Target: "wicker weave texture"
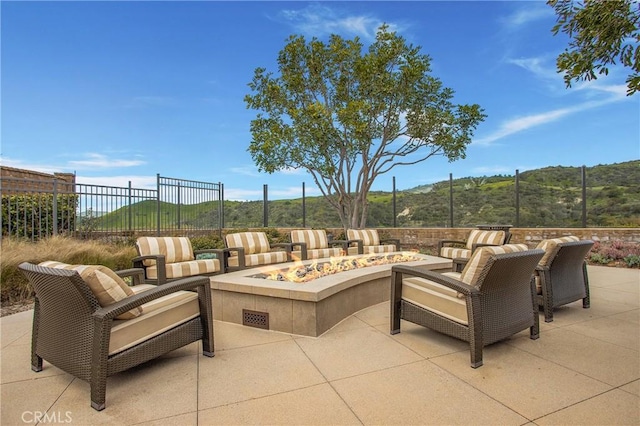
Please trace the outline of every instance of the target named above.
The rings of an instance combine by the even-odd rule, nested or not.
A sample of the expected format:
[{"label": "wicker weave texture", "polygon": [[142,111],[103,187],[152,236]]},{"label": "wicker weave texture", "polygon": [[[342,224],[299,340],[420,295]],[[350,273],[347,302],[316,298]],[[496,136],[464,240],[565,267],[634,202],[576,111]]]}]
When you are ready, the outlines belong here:
[{"label": "wicker weave texture", "polygon": [[[207,277],[190,277],[142,292],[102,308],[87,285],[76,271],[49,268],[24,263],[19,266],[34,288],[36,296],[33,324],[32,347],[32,370],[42,371],[44,360],[66,372],[90,383],[92,407],[98,410],[105,409],[107,376],[125,370],[195,341],[202,340],[204,354],[212,357],[214,352],[213,323],[210,283]],[[109,356],[108,352],[111,329],[115,317],[135,307],[180,290],[197,290],[200,315],[158,335],[121,352]]]},{"label": "wicker weave texture", "polygon": [[[535,286],[532,279],[534,269],[544,252],[540,250],[527,250],[529,251],[492,255],[477,285],[473,287],[455,279],[441,274],[404,265],[400,265],[392,267],[390,329],[392,334],[400,333],[401,319],[421,325],[456,338],[469,342],[470,348],[471,366],[475,368],[483,365],[482,348],[487,345],[499,341],[528,328],[532,339],[537,339],[539,335],[539,322],[535,298]],[[418,306],[402,299],[402,279],[408,276],[415,276],[425,278],[453,289],[465,296],[469,323],[465,325],[446,318],[424,307]]]}]

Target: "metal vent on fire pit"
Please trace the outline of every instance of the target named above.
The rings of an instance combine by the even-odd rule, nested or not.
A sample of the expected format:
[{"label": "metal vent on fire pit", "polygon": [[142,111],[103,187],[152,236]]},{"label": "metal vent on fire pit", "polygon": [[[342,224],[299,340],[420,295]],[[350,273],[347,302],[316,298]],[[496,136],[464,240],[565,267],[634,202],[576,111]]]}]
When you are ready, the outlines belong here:
[{"label": "metal vent on fire pit", "polygon": [[269,330],[269,313],[265,312],[261,312],[243,309],[243,325],[264,329]]}]

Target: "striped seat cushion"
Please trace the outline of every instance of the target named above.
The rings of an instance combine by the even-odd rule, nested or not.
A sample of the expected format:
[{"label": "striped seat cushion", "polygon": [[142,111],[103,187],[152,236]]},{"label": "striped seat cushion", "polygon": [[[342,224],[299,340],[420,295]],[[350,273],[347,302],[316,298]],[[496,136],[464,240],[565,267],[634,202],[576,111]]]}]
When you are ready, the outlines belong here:
[{"label": "striped seat cushion", "polygon": [[363,249],[363,253],[366,254],[387,253],[396,251],[395,245],[391,244],[387,245],[380,245],[364,246]]},{"label": "striped seat cushion", "polygon": [[488,266],[488,261],[493,255],[518,252],[529,250],[527,244],[508,244],[510,245],[492,246],[480,247],[474,252],[466,265],[460,275],[460,281],[479,289],[479,279]]},{"label": "striped seat cushion", "polygon": [[[211,274],[220,271],[220,259],[201,259],[197,260],[171,263],[165,265],[166,275],[166,279],[173,279],[205,274]],[[158,279],[157,265],[146,267],[146,275],[148,279]]]},{"label": "striped seat cushion", "polygon": [[236,248],[243,247],[246,255],[261,253],[268,253],[271,249],[269,241],[265,232],[241,232],[237,233],[227,234],[225,238],[226,239],[227,247],[232,248]]},{"label": "striped seat cushion", "polygon": [[443,257],[451,259],[463,258],[467,259],[471,257],[472,252],[470,249],[462,248],[450,247],[446,246],[441,248],[440,257]]},{"label": "striped seat cushion", "polygon": [[347,229],[347,240],[362,240],[363,246],[376,246],[380,244],[379,236],[377,230],[373,229],[358,230],[352,229]]},{"label": "striped seat cushion", "polygon": [[325,230],[295,230],[291,232],[291,243],[306,243],[307,250],[320,249],[324,249],[328,248],[328,238]]},{"label": "striped seat cushion", "polygon": [[[195,258],[190,240],[186,237],[139,237],[136,242],[137,249],[141,256],[154,255],[165,255],[165,264],[194,260]],[[144,266],[150,266],[155,265],[156,261],[152,259],[143,260]]]},{"label": "striped seat cushion", "polygon": [[[257,253],[253,254],[245,255],[245,266],[254,266],[285,262],[287,261],[287,253],[284,251],[273,251],[275,252],[263,253]],[[234,267],[238,267],[239,265],[238,256],[231,256],[228,258],[229,266]]]},{"label": "striped seat cushion", "polygon": [[[332,248],[317,249],[307,250],[307,259],[318,259],[334,257],[342,256],[343,252],[342,248],[336,247]],[[292,259],[301,259],[301,251],[292,251]]]},{"label": "striped seat cushion", "polygon": [[483,244],[500,245],[504,244],[505,236],[505,232],[497,230],[489,231],[491,230],[472,230],[470,233],[466,243],[466,249],[472,250],[474,244]]},{"label": "striped seat cushion", "polygon": [[536,248],[546,251],[542,258],[537,265],[545,267],[550,265],[556,254],[558,249],[558,245],[562,243],[569,242],[575,242],[580,241],[578,237],[574,236],[567,236],[553,239],[546,239],[541,241]]},{"label": "striped seat cushion", "polygon": [[[396,247],[392,244],[386,245],[380,245],[380,239],[377,230],[373,229],[358,230],[352,229],[347,229],[347,240],[361,240],[363,245],[363,254],[371,254],[392,252],[396,251]],[[349,254],[357,254],[357,247],[351,247],[347,250]]]},{"label": "striped seat cushion", "polygon": [[[128,297],[134,294],[130,287],[116,274],[110,269],[102,265],[70,265],[65,263],[54,261],[46,261],[39,264],[41,266],[52,268],[72,270],[77,271],[80,276],[91,290],[95,296],[100,306],[105,307]],[[119,315],[116,319],[130,319],[138,316],[144,311],[139,307]]]}]

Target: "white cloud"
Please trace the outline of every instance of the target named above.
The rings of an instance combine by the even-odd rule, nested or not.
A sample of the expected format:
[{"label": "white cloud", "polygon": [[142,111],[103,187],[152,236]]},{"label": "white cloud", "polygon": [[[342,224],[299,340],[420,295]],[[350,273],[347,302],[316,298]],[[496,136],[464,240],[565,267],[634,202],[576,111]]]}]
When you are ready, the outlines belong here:
[{"label": "white cloud", "polygon": [[580,92],[586,100],[567,107],[513,118],[501,123],[498,129],[486,136],[473,140],[474,145],[488,146],[500,139],[526,130],[559,120],[567,116],[605,105],[626,100],[626,85],[608,85],[599,80],[583,82],[569,89],[565,89],[563,79],[550,67],[546,65],[548,61],[540,57],[511,59],[507,62],[529,71],[538,79],[553,84],[548,86],[553,94],[560,93],[569,96]]},{"label": "white cloud", "polygon": [[102,154],[96,153],[86,153],[84,159],[72,160],[62,164],[50,164],[30,163],[19,160],[14,160],[10,158],[2,158],[1,164],[5,166],[51,174],[58,172],[69,172],[73,173],[77,170],[89,170],[102,169],[104,170],[114,168],[132,167],[146,164],[145,161],[134,159],[126,159],[110,158]]},{"label": "white cloud", "polygon": [[537,78],[545,80],[552,80],[558,82],[562,82],[562,79],[554,68],[548,66],[548,59],[540,57],[534,57],[532,58],[508,59],[507,63],[513,64],[530,72]]},{"label": "white cloud", "polygon": [[[374,17],[361,15],[357,16],[348,16],[337,9],[328,7],[324,5],[314,4],[298,10],[288,9],[280,11],[280,17],[293,26],[296,32],[300,32],[306,35],[320,37],[332,34],[345,34],[351,36],[358,36],[367,40],[373,40],[377,30],[384,22]],[[399,25],[388,23],[390,31],[399,31]]]},{"label": "white cloud", "polygon": [[508,28],[514,30],[522,26],[535,21],[548,18],[554,16],[555,14],[552,8],[543,2],[523,2],[526,6],[526,8],[520,8],[516,10],[510,15],[507,16],[502,19],[502,23]]},{"label": "white cloud", "polygon": [[242,166],[240,167],[234,167],[230,168],[230,171],[235,174],[243,175],[253,177],[257,177],[261,175],[255,166]]},{"label": "white cloud", "polygon": [[93,185],[110,186],[126,188],[129,186],[130,181],[132,188],[141,189],[157,189],[157,176],[138,176],[134,175],[126,176],[128,175],[119,176],[87,177],[88,176],[76,175],[76,182],[82,184]]},{"label": "white cloud", "polygon": [[129,159],[113,159],[101,154],[93,153],[86,154],[87,159],[77,160],[72,160],[68,162],[68,167],[84,169],[92,169],[99,168],[103,169],[108,168],[131,167],[145,164],[145,162],[141,160]]}]

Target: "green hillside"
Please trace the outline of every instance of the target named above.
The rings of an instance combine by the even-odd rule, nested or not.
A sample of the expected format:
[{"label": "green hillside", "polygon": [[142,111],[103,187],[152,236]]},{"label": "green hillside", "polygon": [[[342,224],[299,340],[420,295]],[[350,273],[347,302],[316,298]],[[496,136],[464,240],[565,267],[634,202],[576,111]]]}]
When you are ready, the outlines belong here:
[{"label": "green hillside", "polygon": [[[556,166],[519,173],[520,200],[520,227],[566,227],[581,226],[582,210],[582,179],[581,168]],[[587,226],[621,227],[640,226],[640,160],[586,168]],[[516,223],[515,177],[507,175],[457,178],[453,182],[454,226],[472,226],[482,223]],[[396,192],[396,225],[400,227],[438,227],[449,226],[449,181],[445,181]],[[162,226],[176,227],[177,216],[181,217],[181,229],[210,227],[217,223],[219,217],[216,203],[181,206],[178,213],[177,206],[165,203],[159,208]],[[261,227],[263,223],[263,201],[240,202],[224,201],[225,228]],[[302,199],[269,201],[269,227],[303,227]],[[374,227],[393,226],[393,194],[389,192],[371,192],[369,196],[369,216],[367,226]],[[338,216],[323,197],[306,197],[306,227],[340,227]],[[133,205],[131,210],[136,212],[134,229],[146,228],[154,230],[157,222],[157,206],[154,201]],[[99,227],[116,227],[128,221],[130,216],[126,208],[99,218]]]}]

